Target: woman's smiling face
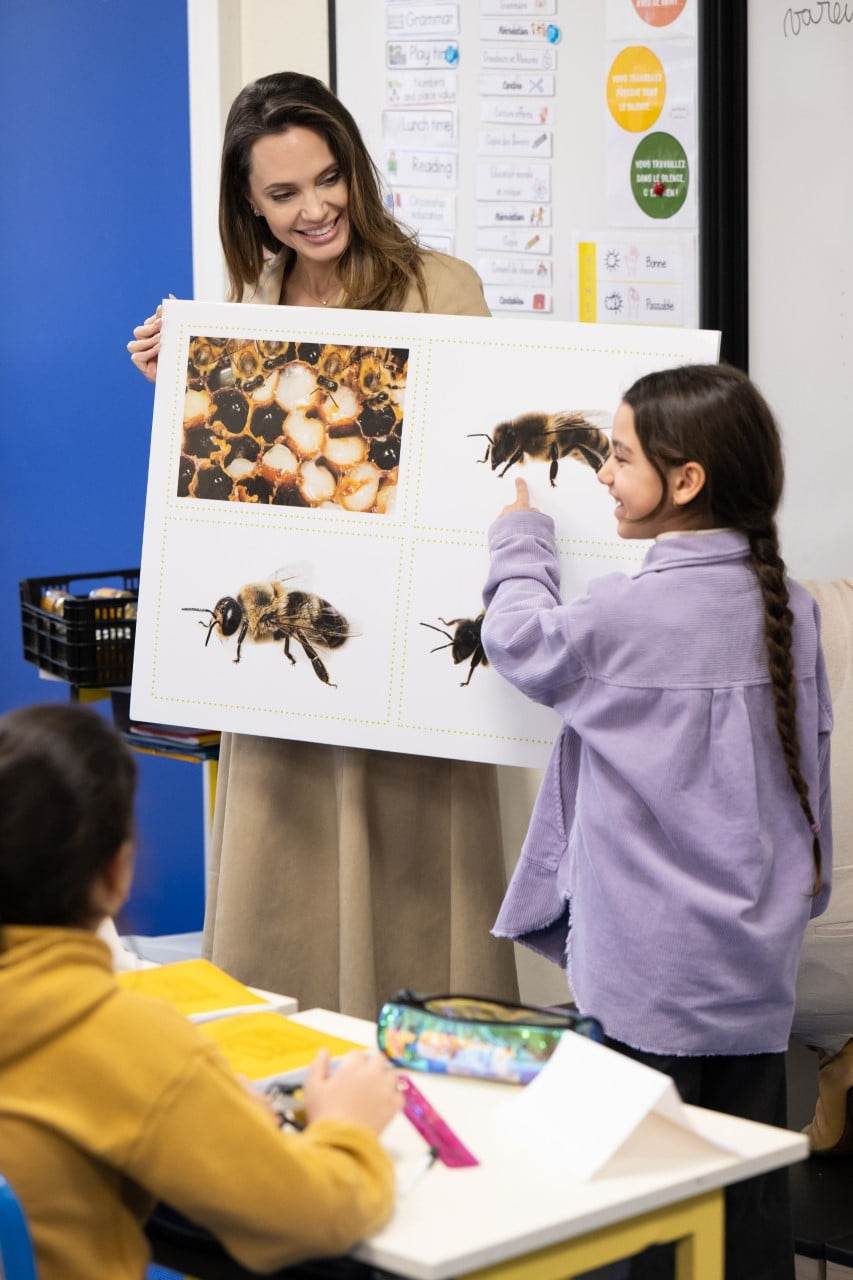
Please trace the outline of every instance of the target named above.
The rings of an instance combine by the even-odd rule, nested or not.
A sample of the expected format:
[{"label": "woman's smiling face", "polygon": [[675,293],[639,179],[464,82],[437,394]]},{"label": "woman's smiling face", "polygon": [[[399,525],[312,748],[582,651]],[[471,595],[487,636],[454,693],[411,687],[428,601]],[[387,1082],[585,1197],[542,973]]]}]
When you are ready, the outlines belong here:
[{"label": "woman's smiling face", "polygon": [[313,130],[294,125],[279,133],[262,136],[253,144],[250,155],[249,192],[252,204],[265,217],[273,236],[307,260],[318,264],[335,262],[347,247],[350,237],[347,184],[324,138]]}]

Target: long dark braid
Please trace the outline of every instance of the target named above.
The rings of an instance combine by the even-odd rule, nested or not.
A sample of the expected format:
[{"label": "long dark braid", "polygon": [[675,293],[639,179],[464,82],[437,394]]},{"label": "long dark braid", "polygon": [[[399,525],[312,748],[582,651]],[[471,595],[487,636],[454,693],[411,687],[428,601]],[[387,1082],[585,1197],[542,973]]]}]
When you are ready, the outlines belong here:
[{"label": "long dark braid", "polygon": [[771,521],[765,530],[755,532],[748,531],[752,566],[756,573],[763,598],[765,634],[769,667],[772,682],[776,721],[788,775],[797,794],[801,808],[813,834],[812,850],[815,874],[813,892],[817,893],[821,885],[821,850],[818,825],[811,806],[807,784],[800,769],[800,749],[796,713],[796,687],[792,647],[792,618],[784,563],[780,555],[775,521]]},{"label": "long dark braid", "polygon": [[667,500],[666,470],[692,459],[702,465],[707,482],[698,496],[683,510],[686,516],[695,515],[697,527],[719,525],[739,530],[749,538],[751,560],[762,594],[768,667],[771,678],[777,727],[787,772],[813,836],[814,894],[821,887],[821,853],[819,830],[800,765],[800,747],[796,716],[796,687],[792,646],[792,622],[785,566],[779,552],[775,515],[783,491],[784,469],[780,437],[773,415],[758,390],[741,371],[724,365],[693,365],[652,373],[638,380],[622,398],[634,411],[635,429],[645,454],[662,479],[664,491],[661,508]]}]

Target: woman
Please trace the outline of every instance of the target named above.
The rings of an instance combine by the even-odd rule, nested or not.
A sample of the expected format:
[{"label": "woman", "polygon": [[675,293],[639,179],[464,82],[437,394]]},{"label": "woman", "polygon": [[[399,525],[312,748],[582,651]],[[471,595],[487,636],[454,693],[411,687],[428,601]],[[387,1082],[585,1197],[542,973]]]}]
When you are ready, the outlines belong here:
[{"label": "woman", "polygon": [[[514,999],[517,983],[511,945],[489,937],[505,885],[495,770],[493,766],[227,734],[222,743],[205,926],[205,954],[243,981],[295,995],[302,1007],[321,1006],[372,1019],[380,1003],[402,985],[433,991],[467,991]],[[220,232],[234,298],[252,302],[488,316],[479,277],[465,262],[423,249],[386,213],[377,172],[350,114],[319,81],[294,72],[262,77],[238,94],[226,123],[220,191]],[[156,376],[160,324],[159,307],[128,343],[133,362],[150,380]]]}]

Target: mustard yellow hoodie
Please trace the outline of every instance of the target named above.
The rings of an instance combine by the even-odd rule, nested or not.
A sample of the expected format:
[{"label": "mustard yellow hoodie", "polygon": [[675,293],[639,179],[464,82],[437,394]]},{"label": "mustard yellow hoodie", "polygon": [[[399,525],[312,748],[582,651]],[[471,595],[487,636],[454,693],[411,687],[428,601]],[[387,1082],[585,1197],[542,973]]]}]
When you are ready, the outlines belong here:
[{"label": "mustard yellow hoodie", "polygon": [[249,1096],[210,1043],[170,1007],[117,987],[107,946],[87,930],[11,927],[0,930],[0,1168],[23,1201],[35,1242],[40,1280],[142,1279],[150,1250],[140,1226],[156,1200],[162,1200],[213,1232],[240,1263],[263,1273],[307,1257],[340,1254],[385,1223],[393,1204],[392,1165],[373,1134],[359,1125],[320,1120],[301,1135],[284,1135]]}]

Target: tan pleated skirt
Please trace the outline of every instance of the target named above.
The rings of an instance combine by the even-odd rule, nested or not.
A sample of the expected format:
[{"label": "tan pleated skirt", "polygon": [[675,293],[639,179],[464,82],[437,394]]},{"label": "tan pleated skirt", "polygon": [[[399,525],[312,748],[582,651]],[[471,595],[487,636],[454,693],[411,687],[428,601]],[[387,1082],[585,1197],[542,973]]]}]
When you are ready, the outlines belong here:
[{"label": "tan pleated skirt", "polygon": [[460,992],[518,999],[512,944],[489,936],[505,887],[495,767],[488,765],[238,735],[223,735],[217,788],[203,953],[243,982],[295,996],[301,1009],[318,1006],[373,1019],[380,1004],[402,986],[425,992]]}]

